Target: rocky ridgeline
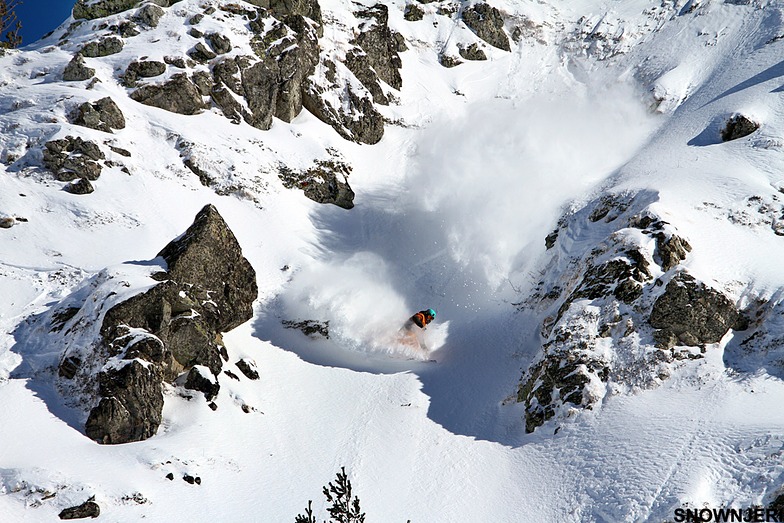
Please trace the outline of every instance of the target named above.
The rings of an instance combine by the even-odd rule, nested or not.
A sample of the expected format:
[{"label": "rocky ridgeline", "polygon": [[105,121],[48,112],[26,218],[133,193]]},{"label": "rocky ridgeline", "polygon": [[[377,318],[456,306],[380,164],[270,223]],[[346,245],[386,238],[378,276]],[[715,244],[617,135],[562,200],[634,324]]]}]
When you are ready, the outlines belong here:
[{"label": "rocky ridgeline", "polygon": [[[202,392],[209,402],[221,390],[218,378],[221,372],[239,380],[236,374],[223,368],[229,357],[220,335],[252,318],[252,305],[257,296],[255,271],[243,256],[239,244],[215,207],[209,204],[198,213],[194,222],[183,235],[166,246],[154,261],[130,263],[98,273],[37,321],[46,331],[33,330],[28,341],[62,349],[59,366],[59,386],[65,397],[78,398],[89,411],[85,427],[86,435],[99,442],[112,444],[143,440],[155,434],[162,420],[164,383]],[[258,373],[252,361],[234,362],[240,372],[250,379],[258,379]]]},{"label": "rocky ridgeline", "polygon": [[[726,295],[689,275],[682,264],[691,250],[688,241],[677,234],[677,229],[659,218],[649,207],[656,199],[655,194],[640,193],[604,196],[577,212],[564,217],[559,226],[545,241],[552,256],[547,267],[548,282],[561,282],[557,285],[542,282],[533,296],[523,306],[533,308],[545,317],[541,327],[542,351],[521,380],[516,400],[525,404],[526,429],[529,433],[555,415],[567,415],[571,409],[591,408],[609,392],[654,386],[669,376],[673,363],[683,359],[700,358],[708,345],[719,342],[730,329],[744,330],[748,323]],[[595,247],[586,254],[572,252],[572,246],[587,242]]]},{"label": "rocky ridgeline", "polygon": [[[98,81],[106,82],[108,78],[95,76],[103,60],[111,61],[112,77],[136,102],[183,115],[196,115],[213,107],[234,123],[243,122],[260,130],[269,130],[276,119],[289,123],[305,108],[347,140],[373,145],[383,138],[385,121],[379,108],[395,103],[403,82],[401,54],[409,49],[403,36],[389,28],[389,7],[382,4],[354,8],[354,26],[331,26],[331,39],[324,39],[325,20],[318,0],[250,0],[246,2],[217,1],[197,3],[178,0],[78,0],[72,12],[76,21],[60,38],[60,45],[74,53],[62,72],[63,82],[83,82],[88,90]],[[431,6],[426,3],[408,5],[404,18],[414,23],[426,17],[449,17],[475,35],[470,43],[460,44],[458,56],[442,56],[441,64],[454,67],[464,60],[485,60],[487,45],[506,51],[511,50],[504,14],[484,2],[464,8],[445,0]],[[59,180],[70,182],[65,189],[75,194],[89,194],[107,161],[105,152],[97,141],[71,136],[44,144],[44,164]],[[351,208],[353,195],[343,170],[329,172],[318,164],[319,174],[306,173],[293,183],[290,171],[280,172],[288,187],[299,187],[313,200]],[[191,45],[181,55],[153,56],[132,56],[125,50],[129,42],[160,26],[161,22],[182,19],[182,31],[177,37]],[[114,99],[106,97],[81,104],[69,117],[70,123],[109,133],[124,128],[125,118]],[[225,190],[211,173],[191,154],[183,154],[184,163],[206,185]],[[88,40],[73,35],[87,24],[95,36]],[[225,29],[214,30],[216,21]]]}]

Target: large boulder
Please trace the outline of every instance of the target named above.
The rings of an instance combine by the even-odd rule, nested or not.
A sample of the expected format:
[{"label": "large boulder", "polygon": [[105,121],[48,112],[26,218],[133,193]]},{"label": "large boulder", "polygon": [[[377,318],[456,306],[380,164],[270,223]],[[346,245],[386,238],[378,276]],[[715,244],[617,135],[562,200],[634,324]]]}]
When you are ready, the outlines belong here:
[{"label": "large boulder", "polygon": [[86,57],[103,57],[119,53],[124,47],[123,41],[120,38],[112,37],[104,38],[97,41],[90,42],[83,46],[79,53]]},{"label": "large boulder", "polygon": [[63,139],[52,140],[45,143],[43,154],[43,165],[52,172],[59,181],[71,181],[81,177],[90,180],[96,180],[100,175],[102,168],[98,161],[106,157],[96,142],[68,135]]},{"label": "large boulder", "polygon": [[493,7],[486,3],[479,3],[465,9],[462,14],[463,21],[477,36],[491,45],[502,50],[507,51],[511,50],[509,39],[504,30],[504,23],[503,16],[497,8]]},{"label": "large boulder", "polygon": [[759,129],[760,125],[744,115],[740,114],[736,114],[730,117],[721,131],[721,138],[723,142],[725,142],[741,138],[749,135]]},{"label": "large boulder", "polygon": [[[220,334],[250,319],[257,294],[255,271],[243,256],[238,242],[214,206],[208,204],[198,213],[194,222],[185,233],[166,246],[156,260],[162,269],[155,272],[156,263],[150,264],[141,283],[134,274],[138,266],[99,275],[81,291],[76,292],[51,314],[50,330],[66,347],[61,357],[59,374],[64,383],[77,383],[80,390],[95,390],[97,405],[90,411],[85,429],[88,436],[98,442],[112,444],[143,440],[155,434],[161,421],[163,403],[162,384],[167,381],[203,391],[210,399],[220,390],[217,378],[228,355]],[[128,280],[135,281],[141,292],[128,291]],[[77,324],[80,337],[68,336]]]},{"label": "large boulder", "polygon": [[94,129],[106,132],[111,133],[113,129],[121,129],[125,128],[125,122],[124,115],[114,101],[109,96],[92,103],[86,102],[80,105],[76,110],[72,116],[72,123]]},{"label": "large boulder", "polygon": [[69,62],[64,69],[63,74],[63,81],[83,81],[92,78],[95,74],[95,69],[91,68],[87,66],[83,56],[81,54],[77,53]]},{"label": "large boulder", "polygon": [[194,83],[190,81],[185,73],[180,73],[172,76],[170,80],[161,85],[150,85],[144,86],[131,93],[131,98],[143,104],[160,108],[175,113],[187,115],[197,114],[203,111],[204,105],[200,92]]},{"label": "large boulder", "polygon": [[94,19],[101,18],[122,12],[130,9],[139,3],[139,0],[100,0],[96,1],[86,0],[78,0],[73,8],[73,17],[76,19]]},{"label": "large boulder", "polygon": [[723,294],[707,286],[685,272],[680,272],[667,285],[664,292],[654,303],[649,320],[650,325],[658,330],[653,334],[660,348],[669,348],[676,345],[699,346],[720,341],[730,329],[745,330],[744,319],[733,303]]}]

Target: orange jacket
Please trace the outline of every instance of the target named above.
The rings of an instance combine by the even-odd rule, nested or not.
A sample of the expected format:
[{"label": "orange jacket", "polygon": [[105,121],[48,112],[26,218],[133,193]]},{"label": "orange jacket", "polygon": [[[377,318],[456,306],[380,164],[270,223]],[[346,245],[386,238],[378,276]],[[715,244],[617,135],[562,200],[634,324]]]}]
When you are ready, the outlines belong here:
[{"label": "orange jacket", "polygon": [[421,328],[423,328],[433,320],[433,317],[429,315],[427,311],[419,311],[411,317],[411,321],[415,324]]}]

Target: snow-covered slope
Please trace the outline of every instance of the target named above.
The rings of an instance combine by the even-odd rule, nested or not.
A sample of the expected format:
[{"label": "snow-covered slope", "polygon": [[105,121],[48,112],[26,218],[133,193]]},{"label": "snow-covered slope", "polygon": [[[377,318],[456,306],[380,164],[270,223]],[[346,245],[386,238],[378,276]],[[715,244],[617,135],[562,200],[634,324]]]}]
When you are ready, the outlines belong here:
[{"label": "snow-covered slope", "polygon": [[[481,40],[461,19],[472,3],[387,3],[390,38],[401,34],[399,90],[384,80],[378,84],[387,104],[346,65],[360,35],[380,25],[370,2],[320,1],[319,59],[311,77],[339,116],[318,116],[306,109],[263,130],[252,103],[234,93],[238,116],[205,95],[198,115],[175,114],[131,99],[138,86],[163,84],[179,72],[211,74],[218,57],[175,67],[167,57],[186,57],[204,35],[222,33],[232,44],[225,57],[253,56],[254,35],[273,36],[274,18],[247,16],[259,3],[183,0],[164,8],[154,25],[135,8],[74,25],[71,18],[48,38],[0,57],[0,218],[9,218],[0,235],[0,514],[8,521],[45,521],[94,495],[107,521],[293,521],[310,499],[321,520],[327,516],[321,490],[345,466],[369,521],[667,521],[678,508],[768,506],[784,484],[784,434],[781,306],[784,203],[783,3],[775,0],[496,2],[511,49],[508,53]],[[57,368],[64,347],[32,343],[29,334],[57,304],[107,267],[151,258],[186,229],[206,202],[219,209],[257,273],[259,295],[253,319],[223,337],[231,361],[254,360],[260,380],[222,376],[216,409],[166,384],[163,423],[153,438],[123,445],[100,445],[84,435],[84,410],[62,395]],[[682,337],[663,347],[650,311],[678,274],[685,271],[731,303],[745,319],[717,340],[694,343]],[[92,194],[72,195],[44,164],[45,143],[70,136],[94,141],[106,155]],[[317,204],[303,195],[302,173],[327,164],[349,167],[354,208]],[[410,314],[428,306],[439,311],[425,335],[434,363],[389,341]],[[125,43],[117,54],[84,58],[98,80],[63,81],[63,70],[83,45],[111,34]],[[126,125],[110,133],[74,124],[74,110],[108,96],[120,107]],[[719,132],[733,114],[743,114],[761,126],[748,137],[722,143]],[[165,73],[124,86],[128,64],[142,59],[167,63]],[[564,382],[578,392],[569,399],[564,385],[545,390],[541,361],[575,369]],[[372,145],[356,139],[371,108],[383,118],[383,137]],[[594,281],[612,261],[627,263],[631,294],[615,293],[622,279]],[[313,339],[283,323],[309,321],[329,325],[330,337]],[[691,246],[667,263],[662,247],[675,236]],[[546,420],[538,417],[536,389],[553,399]],[[471,43],[486,54],[486,61],[463,58]]]}]

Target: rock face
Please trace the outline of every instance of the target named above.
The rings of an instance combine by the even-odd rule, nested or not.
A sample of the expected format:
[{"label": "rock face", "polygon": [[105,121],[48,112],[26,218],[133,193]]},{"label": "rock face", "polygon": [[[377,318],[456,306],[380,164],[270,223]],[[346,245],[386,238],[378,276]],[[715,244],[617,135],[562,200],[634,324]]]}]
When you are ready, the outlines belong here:
[{"label": "rock face", "polygon": [[97,518],[100,514],[100,507],[92,498],[80,505],[64,509],[59,514],[59,518],[63,520],[67,520],[88,518]]},{"label": "rock face", "polygon": [[687,273],[679,273],[667,285],[664,293],[656,300],[651,311],[649,322],[657,331],[653,334],[660,348],[668,349],[675,345],[698,346],[719,341],[730,329],[745,330],[744,321],[732,302],[724,295],[696,280]]},{"label": "rock face", "polygon": [[280,178],[286,188],[300,188],[309,199],[323,204],[333,204],[345,209],[350,209],[354,206],[353,201],[355,194],[349,185],[347,179],[351,170],[347,164],[339,161],[330,160],[317,162],[315,166],[303,172],[296,172],[286,168],[281,168]]},{"label": "rock face", "polygon": [[125,11],[132,8],[139,3],[138,0],[100,0],[96,2],[92,2],[89,0],[77,0],[73,10],[73,15],[75,19],[93,19],[105,17]]},{"label": "rock face", "polygon": [[43,151],[43,160],[44,166],[53,172],[59,181],[71,181],[81,177],[90,180],[96,180],[100,175],[102,168],[97,162],[105,157],[97,143],[68,135],[66,138],[47,142]]},{"label": "rock face", "polygon": [[[654,387],[669,375],[677,361],[702,356],[688,348],[718,342],[728,330],[745,328],[741,314],[727,297],[699,282],[685,272],[682,265],[691,250],[689,243],[677,234],[677,230],[651,211],[650,204],[656,200],[656,196],[643,192],[635,195],[610,195],[600,198],[573,214],[562,217],[559,227],[547,237],[550,276],[520,308],[541,312],[542,351],[526,372],[517,391],[517,400],[525,404],[526,431],[531,432],[550,419],[568,415],[572,410],[593,408],[610,390]],[[569,237],[569,245],[578,245],[587,237],[595,247],[589,252],[569,253],[569,247],[553,249],[565,237]]]},{"label": "rock face", "polygon": [[71,60],[64,69],[63,74],[63,81],[83,81],[92,78],[95,74],[95,70],[86,66],[84,58],[81,54],[77,53]]},{"label": "rock face", "polygon": [[377,4],[368,9],[358,12],[357,16],[370,21],[367,28],[360,32],[356,39],[356,44],[366,53],[368,62],[380,79],[392,87],[399,90],[402,86],[402,79],[399,69],[403,66],[398,51],[405,51],[405,45],[397,38],[388,27],[388,9],[386,5]]},{"label": "rock face", "polygon": [[111,133],[113,129],[121,129],[125,128],[125,120],[122,112],[113,100],[109,97],[105,97],[93,103],[86,102],[79,106],[73,115],[71,123],[106,132]]},{"label": "rock face", "polygon": [[735,114],[727,122],[725,126],[721,131],[721,138],[723,142],[725,142],[741,138],[749,135],[759,129],[760,125],[742,114]]},{"label": "rock face", "polygon": [[[165,247],[159,255],[166,264],[167,270],[154,273],[151,288],[115,303],[106,298],[117,294],[110,287],[117,284],[117,277],[101,282],[91,296],[104,296],[80,300],[81,307],[69,306],[52,315],[52,332],[66,332],[72,325],[88,323],[85,303],[99,303],[108,310],[99,315],[94,313],[98,342],[89,350],[79,343],[72,343],[62,354],[59,375],[68,382],[97,380],[98,403],[90,412],[85,429],[88,437],[102,443],[112,444],[143,440],[154,435],[160,424],[163,404],[162,385],[164,381],[180,383],[187,387],[202,391],[210,400],[220,390],[217,378],[227,354],[222,344],[220,333],[230,330],[251,318],[253,303],[257,295],[255,271],[243,256],[239,244],[215,207],[207,205],[198,214],[192,226],[181,236]],[[90,370],[100,363],[97,372]]]},{"label": "rock face", "polygon": [[131,93],[131,98],[140,103],[184,115],[190,115],[197,114],[203,111],[204,105],[200,92],[183,72],[172,76],[170,80],[161,85],[152,85],[144,86]]},{"label": "rock face", "polygon": [[491,45],[505,51],[511,51],[509,39],[503,29],[504,23],[503,17],[498,9],[486,3],[478,3],[464,10],[462,14],[462,18],[464,22],[477,36]]}]

